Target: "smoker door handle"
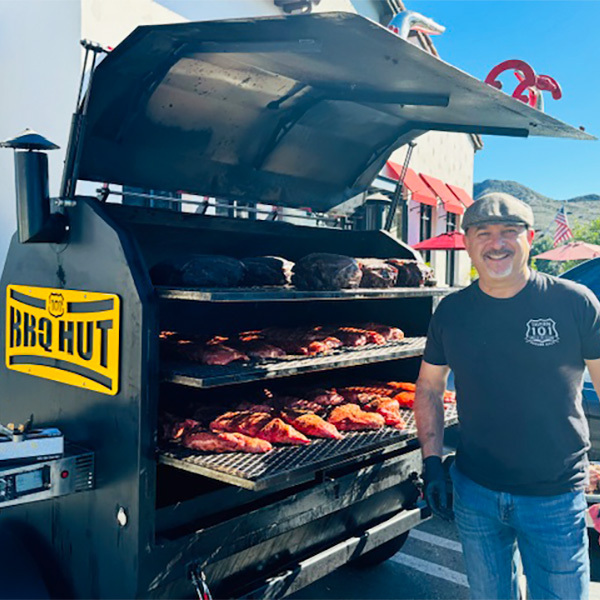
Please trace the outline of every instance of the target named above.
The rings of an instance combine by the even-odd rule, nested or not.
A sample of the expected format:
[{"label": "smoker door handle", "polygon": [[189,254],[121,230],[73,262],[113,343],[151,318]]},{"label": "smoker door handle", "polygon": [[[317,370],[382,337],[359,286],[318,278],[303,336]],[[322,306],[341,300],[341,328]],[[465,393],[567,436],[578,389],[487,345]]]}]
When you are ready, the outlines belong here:
[{"label": "smoker door handle", "polygon": [[366,530],[361,534],[349,538],[310,557],[298,563],[296,567],[290,569],[266,580],[263,585],[246,594],[241,598],[252,599],[260,599],[280,598],[292,594],[352,560],[401,535],[429,518],[430,513],[425,505],[419,506],[413,509],[402,511],[389,519]]}]

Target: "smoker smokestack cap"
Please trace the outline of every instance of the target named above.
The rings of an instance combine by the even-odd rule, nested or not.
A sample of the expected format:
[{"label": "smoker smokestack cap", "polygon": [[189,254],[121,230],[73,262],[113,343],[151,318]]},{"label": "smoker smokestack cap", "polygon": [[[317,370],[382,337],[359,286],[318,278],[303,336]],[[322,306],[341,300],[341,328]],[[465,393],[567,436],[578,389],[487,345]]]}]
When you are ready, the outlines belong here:
[{"label": "smoker smokestack cap", "polygon": [[9,148],[25,150],[51,150],[60,148],[43,136],[31,129],[27,129],[13,138],[0,142],[0,147],[4,147]]}]

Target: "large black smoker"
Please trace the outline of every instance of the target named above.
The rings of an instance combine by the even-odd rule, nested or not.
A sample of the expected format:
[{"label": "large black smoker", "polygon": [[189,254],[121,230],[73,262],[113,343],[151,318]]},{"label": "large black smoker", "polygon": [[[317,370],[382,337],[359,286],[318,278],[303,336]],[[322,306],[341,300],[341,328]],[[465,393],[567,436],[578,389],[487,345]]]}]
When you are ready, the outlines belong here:
[{"label": "large black smoker", "polygon": [[[23,596],[92,597],[190,597],[206,582],[216,596],[282,597],[352,559],[383,560],[399,548],[409,529],[427,517],[416,505],[421,461],[414,431],[363,434],[261,456],[202,456],[157,446],[157,412],[184,398],[201,403],[208,393],[243,394],[248,388],[301,382],[334,384],[382,378],[415,380],[430,316],[441,290],[430,288],[310,293],[291,290],[203,290],[152,286],[148,271],[159,262],[187,254],[280,255],[295,260],[310,252],[333,252],[361,257],[413,257],[413,251],[383,231],[352,231],[251,218],[256,203],[324,211],[366,190],[392,150],[429,130],[520,136],[539,135],[585,138],[589,136],[511,98],[439,60],[373,22],[349,13],[140,27],[98,64],[74,118],[61,197],[49,201],[44,139],[28,136],[7,143],[15,150],[19,230],[12,240],[1,282],[0,334],[6,354],[0,370],[0,421],[24,423],[32,413],[37,424],[59,427],[79,461],[77,483],[66,491],[59,484],[70,472],[48,466],[41,489],[17,492],[15,474],[0,473],[0,522],[4,549],[11,548],[3,564]],[[161,328],[200,334],[278,325],[374,321],[401,326],[407,337],[402,343],[267,366],[207,367],[159,360],[158,335]],[[109,190],[132,189],[191,192],[237,203],[246,210],[242,219],[109,202]],[[97,196],[75,195],[76,182],[86,180],[106,185]]]}]

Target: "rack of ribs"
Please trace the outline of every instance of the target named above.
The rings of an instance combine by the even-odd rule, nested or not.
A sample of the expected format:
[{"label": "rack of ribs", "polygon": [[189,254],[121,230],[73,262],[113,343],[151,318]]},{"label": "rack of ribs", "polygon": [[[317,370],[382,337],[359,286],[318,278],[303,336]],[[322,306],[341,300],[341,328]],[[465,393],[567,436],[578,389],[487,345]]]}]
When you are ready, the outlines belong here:
[{"label": "rack of ribs", "polygon": [[259,438],[273,443],[296,444],[306,444],[311,442],[304,435],[278,417],[274,417],[269,413],[246,411],[228,411],[210,423],[210,430],[217,432],[235,432]]},{"label": "rack of ribs", "polygon": [[193,431],[183,436],[182,445],[187,448],[194,450],[216,453],[235,452],[258,453],[264,453],[270,451],[273,447],[271,443],[265,440],[252,437],[236,432],[222,432],[218,433],[205,431]]},{"label": "rack of ribs", "polygon": [[343,437],[335,425],[329,423],[319,416],[310,412],[302,412],[289,410],[282,413],[283,419],[297,430],[306,435],[321,438],[340,439]]},{"label": "rack of ribs", "polygon": [[385,418],[379,414],[365,411],[355,404],[344,404],[334,408],[331,413],[328,420],[331,424],[335,425],[340,431],[364,430],[371,429],[381,429],[385,424]]},{"label": "rack of ribs", "polygon": [[364,408],[367,411],[373,411],[384,417],[385,423],[386,425],[391,426],[397,429],[404,429],[406,424],[400,412],[400,406],[398,401],[391,398],[380,397],[367,404]]},{"label": "rack of ribs", "polygon": [[399,328],[391,326],[373,323],[369,323],[358,326],[362,329],[375,332],[379,334],[387,341],[398,341],[403,340],[405,336],[403,331]]}]

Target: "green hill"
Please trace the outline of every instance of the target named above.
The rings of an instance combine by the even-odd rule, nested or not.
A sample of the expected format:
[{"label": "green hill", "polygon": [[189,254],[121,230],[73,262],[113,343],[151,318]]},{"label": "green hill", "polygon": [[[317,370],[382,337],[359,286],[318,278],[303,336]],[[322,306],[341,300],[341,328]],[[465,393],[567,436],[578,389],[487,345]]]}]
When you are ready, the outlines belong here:
[{"label": "green hill", "polygon": [[[474,198],[477,199],[486,193],[495,192],[502,192],[510,194],[529,204],[532,208],[535,217],[536,229],[543,231],[550,225],[563,201],[547,197],[515,181],[487,180],[474,184]],[[569,224],[573,226],[578,223],[600,218],[600,195],[590,194],[565,200]]]}]

